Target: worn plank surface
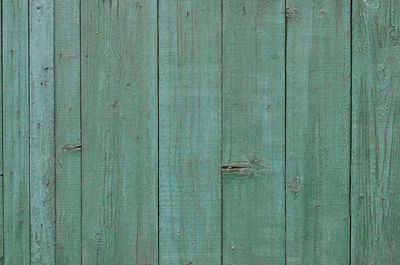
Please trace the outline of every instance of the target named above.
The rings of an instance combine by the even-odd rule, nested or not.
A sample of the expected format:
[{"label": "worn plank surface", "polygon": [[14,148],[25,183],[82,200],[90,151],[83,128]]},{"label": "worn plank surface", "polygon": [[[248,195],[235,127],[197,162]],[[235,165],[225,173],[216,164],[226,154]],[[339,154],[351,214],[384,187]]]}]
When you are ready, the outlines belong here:
[{"label": "worn plank surface", "polygon": [[0,264],[143,264],[197,264],[289,264],[370,264],[383,265],[400,263],[399,238],[400,205],[398,201],[400,136],[400,7],[396,0],[285,0],[140,0],[136,1],[124,0],[1,0],[0,19],[1,38],[0,155]]},{"label": "worn plank surface", "polygon": [[399,222],[400,218],[399,186],[400,160],[400,92],[400,7],[398,1],[368,1],[354,0],[353,5],[353,40],[352,44],[353,62],[353,103],[352,192],[352,264],[370,264],[383,265],[400,263],[400,252],[398,244],[400,236]]},{"label": "worn plank surface", "polygon": [[31,0],[29,10],[30,10],[29,37],[30,86],[29,90],[30,96],[30,190],[30,198],[31,264],[55,264],[55,168],[54,105],[54,0]]},{"label": "worn plank surface", "polygon": [[183,0],[160,1],[159,17],[160,35],[159,61],[160,73],[159,94],[159,128],[160,202],[160,264],[221,264],[221,180],[220,176],[221,146],[221,27],[221,8],[220,1],[210,0],[197,1]]},{"label": "worn plank surface", "polygon": [[80,120],[80,0],[75,0],[71,1],[55,0],[54,7],[55,33],[54,37],[55,67],[55,89],[56,111],[55,123],[56,157],[56,263],[60,265],[65,264],[81,264],[81,175]]},{"label": "worn plank surface", "polygon": [[28,1],[16,1],[4,0],[2,4],[3,30],[2,34],[3,40],[3,109],[3,136],[4,170],[4,242],[4,264],[29,264],[30,258],[29,197],[29,95],[28,30]]},{"label": "worn plank surface", "polygon": [[285,196],[284,192],[285,122],[285,2],[283,1],[243,0],[245,1],[223,1],[223,8],[223,147],[222,159],[223,171],[223,264],[285,264]]},{"label": "worn plank surface", "polygon": [[156,0],[134,2],[129,0],[111,1],[88,0],[81,3],[82,41],[81,39],[82,65],[82,178],[83,183],[82,248],[83,264],[157,264],[157,105],[157,4]]},{"label": "worn plank surface", "polygon": [[[3,157],[4,153],[3,144],[3,93],[3,77],[2,79],[3,73],[3,56],[1,56],[0,63],[0,91],[1,95],[0,104],[1,108],[0,109],[0,138],[1,136],[0,145],[0,190],[1,188],[0,195],[0,229],[3,231],[0,231],[0,264],[4,264],[4,207],[4,161]],[[0,32],[0,50],[2,55],[2,34],[3,36],[2,29]],[[2,27],[2,11],[0,11],[0,30]],[[2,10],[2,1],[0,4],[0,10]]]},{"label": "worn plank surface", "polygon": [[350,142],[350,0],[324,1],[309,1],[287,0],[287,130],[286,134],[287,146],[286,166],[287,166],[286,186],[287,210],[287,264],[349,264],[350,245],[349,186]]}]

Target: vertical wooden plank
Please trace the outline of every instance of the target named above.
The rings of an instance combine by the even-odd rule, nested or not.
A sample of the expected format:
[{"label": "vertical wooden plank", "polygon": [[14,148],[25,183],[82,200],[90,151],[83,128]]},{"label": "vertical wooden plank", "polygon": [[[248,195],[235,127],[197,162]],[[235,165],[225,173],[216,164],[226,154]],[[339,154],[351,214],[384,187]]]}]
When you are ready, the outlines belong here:
[{"label": "vertical wooden plank", "polygon": [[399,225],[400,215],[399,189],[400,185],[400,92],[400,2],[393,0],[386,1],[354,0],[353,5],[353,39],[352,43],[353,55],[353,115],[352,172],[352,264],[400,264],[400,250],[398,244],[400,237],[400,229]]},{"label": "vertical wooden plank", "polygon": [[220,177],[221,145],[221,27],[220,21],[221,11],[221,4],[219,0],[204,0],[200,1],[182,0],[166,0],[160,2],[159,16],[160,36],[159,50],[160,72],[159,120],[160,130],[160,161],[160,264],[221,264],[221,181]]},{"label": "vertical wooden plank", "polygon": [[[3,155],[4,151],[3,146],[3,139],[4,141],[3,134],[3,77],[2,79],[3,71],[3,57],[1,54],[0,63],[0,107],[0,124],[1,122],[0,129],[0,138],[1,136],[0,145],[0,190],[1,188],[0,195],[0,204],[1,202],[0,209],[0,229],[3,231],[0,231],[0,264],[4,264],[4,193],[4,174],[3,170],[4,168]],[[0,12],[0,51],[2,51],[2,34],[3,36],[2,18],[3,16],[1,10]],[[0,11],[2,8],[2,2],[0,2]]]},{"label": "vertical wooden plank", "polygon": [[223,151],[223,264],[285,264],[285,192],[284,179],[285,139],[285,8],[284,1],[244,0],[223,1]]},{"label": "vertical wooden plank", "polygon": [[29,41],[30,61],[30,203],[31,237],[31,264],[55,264],[55,160],[54,156],[55,152],[54,123],[54,0],[31,0],[29,17],[30,21],[30,37]]},{"label": "vertical wooden plank", "polygon": [[158,264],[157,234],[157,76],[157,0],[135,1],[128,0],[110,1],[86,0],[81,2],[82,44],[82,177],[83,183],[82,246],[83,264]]},{"label": "vertical wooden plank", "polygon": [[56,141],[56,255],[56,263],[60,265],[67,264],[81,264],[81,165],[80,161],[81,157],[80,124],[80,0],[69,1],[61,0],[55,0],[55,85],[56,107],[55,133]]},{"label": "vertical wooden plank", "polygon": [[287,264],[349,264],[349,230],[350,226],[349,205],[350,125],[350,0],[324,1],[320,0],[310,1],[287,0],[287,158],[287,185],[286,189],[287,199]]},{"label": "vertical wooden plank", "polygon": [[3,48],[2,52],[3,56],[3,137],[4,169],[4,241],[4,264],[29,264],[30,260],[29,195],[29,67],[28,40],[29,30],[28,2],[23,0],[16,1],[3,0]]}]

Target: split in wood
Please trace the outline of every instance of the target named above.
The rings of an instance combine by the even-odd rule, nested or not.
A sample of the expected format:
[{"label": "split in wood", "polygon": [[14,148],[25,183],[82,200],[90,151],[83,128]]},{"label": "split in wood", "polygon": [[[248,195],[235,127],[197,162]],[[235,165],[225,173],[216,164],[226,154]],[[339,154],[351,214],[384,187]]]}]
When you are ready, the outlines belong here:
[{"label": "split in wood", "polygon": [[81,144],[66,144],[68,145],[64,145],[62,149],[65,150],[81,149]]},{"label": "split in wood", "polygon": [[237,161],[230,164],[222,165],[221,168],[222,170],[222,174],[247,175],[255,175],[255,173],[264,168],[260,160],[253,160],[249,161]]}]

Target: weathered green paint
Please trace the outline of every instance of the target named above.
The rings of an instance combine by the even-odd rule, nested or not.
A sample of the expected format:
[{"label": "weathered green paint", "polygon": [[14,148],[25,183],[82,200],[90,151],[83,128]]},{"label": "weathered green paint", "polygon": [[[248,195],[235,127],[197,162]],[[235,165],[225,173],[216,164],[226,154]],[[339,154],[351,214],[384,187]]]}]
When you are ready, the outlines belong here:
[{"label": "weathered green paint", "polygon": [[399,222],[400,218],[400,203],[398,193],[400,182],[399,176],[400,170],[400,75],[400,7],[398,1],[369,1],[353,0],[353,40],[352,44],[353,62],[353,97],[352,186],[352,264],[373,264],[377,265],[400,264],[400,250],[398,244],[400,236]]},{"label": "weathered green paint", "polygon": [[350,0],[324,1],[287,0],[287,94],[286,155],[287,235],[287,264],[348,264],[350,252],[349,180],[350,160],[350,14]]},{"label": "weathered green paint", "polygon": [[143,265],[262,264],[373,264],[400,264],[399,237],[400,204],[397,199],[400,168],[400,119],[400,73],[400,9],[395,0],[337,0],[333,1],[279,0],[113,0],[2,0],[0,10],[1,46],[0,149],[0,264],[12,265],[31,264],[139,264]]},{"label": "weathered green paint", "polygon": [[160,72],[159,89],[159,147],[160,239],[160,264],[221,264],[221,176],[220,172],[221,158],[221,23],[221,1],[211,0],[194,1],[186,0],[160,0],[159,17],[159,63]]},{"label": "weathered green paint", "polygon": [[284,192],[285,124],[285,8],[284,1],[244,0],[240,1],[223,1],[223,148],[223,239],[223,264],[285,264],[285,196]]},{"label": "weathered green paint", "polygon": [[2,34],[3,40],[3,118],[3,141],[4,165],[4,243],[4,264],[16,265],[21,264],[30,264],[30,243],[29,218],[30,214],[29,201],[29,96],[28,33],[29,29],[28,2],[24,0],[17,1],[5,0],[2,2],[3,22],[3,30]]},{"label": "weathered green paint", "polygon": [[83,200],[82,229],[82,252],[83,264],[157,264],[157,124],[157,2],[153,0],[139,2],[127,0],[111,1],[86,0],[81,3],[81,19],[82,33],[81,37],[82,69],[82,191]]},{"label": "weathered green paint", "polygon": [[56,151],[56,262],[58,265],[81,264],[81,179],[80,116],[80,0],[67,1],[63,0],[55,0],[55,44],[55,87],[56,109],[55,125]]},{"label": "weathered green paint", "polygon": [[30,21],[29,26],[29,54],[30,70],[29,68],[30,80],[29,96],[30,104],[30,160],[30,216],[31,246],[31,265],[42,264],[55,264],[55,151],[54,122],[55,115],[54,106],[54,0],[30,0],[29,17]]},{"label": "weathered green paint", "polygon": [[[0,190],[1,188],[0,195],[0,201],[1,203],[0,208],[0,229],[3,231],[0,231],[0,264],[4,264],[4,193],[4,175],[3,168],[4,170],[3,150],[4,152],[3,145],[3,89],[2,72],[3,66],[3,57],[1,57],[0,64],[0,94],[1,92],[0,101],[0,123],[1,121],[0,130],[0,135],[1,139],[0,142]],[[2,51],[2,31],[0,31],[0,51]],[[0,29],[2,29],[2,16],[3,18],[2,12],[0,12]],[[0,2],[0,10],[2,10],[2,2]]]}]

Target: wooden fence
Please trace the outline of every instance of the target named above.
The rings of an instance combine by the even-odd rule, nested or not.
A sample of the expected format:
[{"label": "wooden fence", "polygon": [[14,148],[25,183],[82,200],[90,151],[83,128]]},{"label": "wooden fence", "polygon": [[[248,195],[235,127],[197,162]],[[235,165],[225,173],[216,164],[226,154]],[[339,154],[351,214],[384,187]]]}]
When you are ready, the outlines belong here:
[{"label": "wooden fence", "polygon": [[380,265],[400,265],[400,2],[396,0],[54,0],[1,0],[1,78],[2,90],[1,151],[0,265],[51,264],[231,265],[324,265]]}]

